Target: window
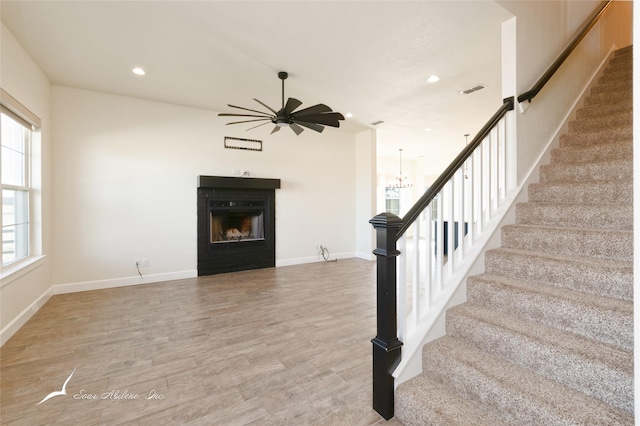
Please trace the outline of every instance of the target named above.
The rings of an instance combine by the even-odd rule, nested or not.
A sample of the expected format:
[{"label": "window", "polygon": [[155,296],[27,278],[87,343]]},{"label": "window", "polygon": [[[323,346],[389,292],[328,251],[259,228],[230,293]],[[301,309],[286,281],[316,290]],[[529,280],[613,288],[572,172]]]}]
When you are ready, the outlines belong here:
[{"label": "window", "polygon": [[400,196],[399,189],[394,187],[385,187],[385,211],[394,214],[398,216],[400,214],[399,210],[400,204]]},{"label": "window", "polygon": [[30,211],[29,207],[30,193],[30,153],[32,130],[31,125],[3,107],[0,116],[0,127],[1,131],[0,142],[1,177],[0,182],[2,193],[1,205],[2,209],[1,223],[2,233],[2,263],[3,267],[29,256],[30,252]]}]

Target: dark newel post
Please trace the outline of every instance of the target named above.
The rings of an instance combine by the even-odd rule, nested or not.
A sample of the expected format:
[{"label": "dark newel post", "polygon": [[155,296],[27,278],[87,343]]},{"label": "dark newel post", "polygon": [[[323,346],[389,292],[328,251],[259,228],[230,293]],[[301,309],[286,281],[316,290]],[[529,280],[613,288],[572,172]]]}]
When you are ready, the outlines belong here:
[{"label": "dark newel post", "polygon": [[397,332],[396,275],[396,258],[399,252],[396,248],[397,233],[402,223],[399,217],[390,213],[381,213],[369,221],[376,230],[377,247],[373,252],[377,257],[377,336],[372,340],[373,346],[373,408],[383,417],[388,420],[394,416],[394,380],[392,373],[397,366],[401,359],[401,350],[402,342],[398,339]]}]

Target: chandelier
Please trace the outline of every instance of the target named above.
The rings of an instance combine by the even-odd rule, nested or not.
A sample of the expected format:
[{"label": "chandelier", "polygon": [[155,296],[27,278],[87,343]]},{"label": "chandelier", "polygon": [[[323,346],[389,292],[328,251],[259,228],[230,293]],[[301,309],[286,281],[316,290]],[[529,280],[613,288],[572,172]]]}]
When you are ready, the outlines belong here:
[{"label": "chandelier", "polygon": [[405,188],[409,188],[413,186],[408,177],[402,174],[402,154],[403,148],[399,149],[400,163],[399,174],[397,175],[393,184],[389,185],[389,188],[400,189]]}]

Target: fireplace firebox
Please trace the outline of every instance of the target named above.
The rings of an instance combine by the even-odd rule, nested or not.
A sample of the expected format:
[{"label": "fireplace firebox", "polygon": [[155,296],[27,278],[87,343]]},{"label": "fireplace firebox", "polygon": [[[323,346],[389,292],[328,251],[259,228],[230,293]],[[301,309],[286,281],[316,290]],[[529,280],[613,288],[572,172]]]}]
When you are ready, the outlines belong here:
[{"label": "fireplace firebox", "polygon": [[210,203],[211,218],[210,229],[211,236],[210,243],[220,243],[246,241],[264,240],[264,201],[220,201],[212,200]]},{"label": "fireplace firebox", "polygon": [[275,266],[275,189],[280,188],[280,179],[241,178],[210,176],[200,176],[198,186],[198,276]]}]

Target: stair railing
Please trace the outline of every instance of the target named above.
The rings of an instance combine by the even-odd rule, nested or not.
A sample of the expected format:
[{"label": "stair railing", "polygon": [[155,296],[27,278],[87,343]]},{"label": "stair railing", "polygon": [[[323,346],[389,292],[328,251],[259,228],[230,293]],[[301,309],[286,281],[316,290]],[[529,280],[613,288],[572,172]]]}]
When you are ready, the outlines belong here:
[{"label": "stair railing", "polygon": [[373,341],[373,407],[386,419],[393,417],[394,371],[400,361],[401,347],[433,311],[433,307],[449,300],[460,279],[460,271],[466,271],[469,266],[464,258],[464,253],[477,247],[482,240],[480,236],[504,200],[508,190],[507,158],[509,147],[507,123],[505,116],[514,109],[514,98],[508,98],[488,122],[402,219],[388,212],[377,215],[370,222],[376,230],[377,248],[373,251],[377,258],[377,334]]},{"label": "stair railing", "polygon": [[[382,213],[369,220],[376,231],[377,247],[374,252],[377,262],[377,334],[373,340],[373,408],[388,421],[394,414],[394,372],[400,363],[403,344],[412,343],[414,352],[422,342],[410,339],[422,327],[428,328],[442,312],[471,267],[469,263],[475,256],[464,256],[483,247],[493,230],[492,226],[504,212],[503,207],[510,202],[506,195],[516,186],[508,171],[509,150],[515,143],[507,126],[506,116],[515,106],[515,98],[507,98],[495,114],[410,210],[401,218],[390,213]],[[568,46],[530,90],[518,96],[518,102],[532,101],[586,35],[600,19],[612,1],[605,0],[592,14]]]}]

